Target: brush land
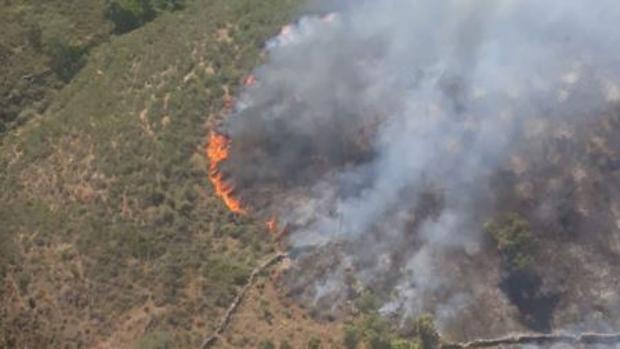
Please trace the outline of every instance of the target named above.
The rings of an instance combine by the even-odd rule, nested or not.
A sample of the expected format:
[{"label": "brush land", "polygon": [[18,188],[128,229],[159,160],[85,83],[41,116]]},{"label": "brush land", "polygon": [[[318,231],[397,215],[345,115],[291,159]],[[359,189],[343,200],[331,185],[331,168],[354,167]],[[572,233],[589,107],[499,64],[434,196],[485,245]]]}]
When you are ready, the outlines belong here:
[{"label": "brush land", "polygon": [[[214,195],[208,179],[204,148],[208,129],[223,118],[242,80],[263,58],[261,54],[264,42],[297,14],[298,0],[152,0],[54,0],[43,2],[31,0],[2,0],[0,8],[0,166],[0,348],[196,348],[211,333],[255,266],[276,249],[262,222],[230,213]],[[283,297],[267,275],[262,275],[216,348],[356,348],[358,344],[374,348],[410,348],[431,345],[436,341],[423,318],[408,340],[398,339],[372,307],[346,323],[318,321],[306,310]]]}]

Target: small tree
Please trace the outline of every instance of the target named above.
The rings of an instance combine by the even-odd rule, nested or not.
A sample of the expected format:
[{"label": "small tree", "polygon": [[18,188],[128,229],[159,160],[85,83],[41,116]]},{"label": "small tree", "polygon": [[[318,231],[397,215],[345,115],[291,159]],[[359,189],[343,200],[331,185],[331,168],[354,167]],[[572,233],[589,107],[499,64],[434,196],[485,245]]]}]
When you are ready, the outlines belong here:
[{"label": "small tree", "polygon": [[35,49],[44,53],[50,58],[49,65],[51,68],[62,81],[67,82],[81,69],[85,62],[84,57],[87,49],[76,40],[73,36],[73,23],[63,16],[56,14],[48,14],[35,17],[36,23],[32,24],[28,32],[28,39],[30,43]]},{"label": "small tree", "polygon": [[514,213],[506,215],[495,221],[485,225],[485,230],[493,239],[501,256],[505,267],[509,272],[522,271],[527,269],[533,264],[533,251],[535,247],[535,240],[527,220]]}]

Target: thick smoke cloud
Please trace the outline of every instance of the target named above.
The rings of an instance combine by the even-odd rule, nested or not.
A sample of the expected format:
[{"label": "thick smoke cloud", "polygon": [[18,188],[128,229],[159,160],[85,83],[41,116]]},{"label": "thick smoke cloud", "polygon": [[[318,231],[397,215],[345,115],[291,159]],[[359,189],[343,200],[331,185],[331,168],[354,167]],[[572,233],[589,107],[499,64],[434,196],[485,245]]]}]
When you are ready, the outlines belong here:
[{"label": "thick smoke cloud", "polygon": [[[514,0],[357,0],[335,6],[336,15],[305,17],[267,43],[268,61],[254,72],[258,83],[241,91],[234,114],[223,128],[232,140],[231,156],[224,168],[242,198],[265,216],[275,212],[290,227],[289,244],[294,251],[304,251],[299,258],[302,274],[297,274],[292,287],[317,304],[338,304],[362,288],[372,288],[385,294],[384,313],[402,319],[429,311],[437,317],[443,330],[465,337],[480,331],[487,335],[521,328],[516,312],[497,288],[500,276],[499,263],[482,231],[482,224],[507,209],[520,211],[520,203],[530,200],[526,215],[542,222],[534,227],[559,220],[557,205],[562,188],[553,189],[535,179],[575,170],[549,159],[549,140],[568,139],[570,143],[588,142],[581,132],[604,117],[620,99],[620,25],[620,2],[609,0]],[[514,188],[498,188],[497,177],[506,172],[517,178]],[[478,314],[479,322],[471,320],[473,310],[494,308],[495,314]],[[602,219],[607,223],[616,220],[611,214]],[[544,189],[538,198],[535,188]],[[604,222],[601,230],[612,229]],[[509,318],[494,324],[496,318]]]}]

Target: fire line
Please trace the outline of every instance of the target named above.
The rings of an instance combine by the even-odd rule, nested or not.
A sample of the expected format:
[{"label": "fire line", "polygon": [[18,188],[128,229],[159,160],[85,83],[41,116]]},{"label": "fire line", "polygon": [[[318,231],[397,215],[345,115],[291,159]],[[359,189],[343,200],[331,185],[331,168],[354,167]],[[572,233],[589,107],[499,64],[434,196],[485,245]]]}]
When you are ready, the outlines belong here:
[{"label": "fire line", "polygon": [[209,140],[206,151],[209,162],[210,160],[208,175],[216,194],[226,205],[231,212],[245,215],[246,211],[241,204],[240,200],[234,197],[234,187],[225,181],[219,167],[220,163],[228,158],[230,147],[230,140],[225,136],[214,131],[210,131]]}]

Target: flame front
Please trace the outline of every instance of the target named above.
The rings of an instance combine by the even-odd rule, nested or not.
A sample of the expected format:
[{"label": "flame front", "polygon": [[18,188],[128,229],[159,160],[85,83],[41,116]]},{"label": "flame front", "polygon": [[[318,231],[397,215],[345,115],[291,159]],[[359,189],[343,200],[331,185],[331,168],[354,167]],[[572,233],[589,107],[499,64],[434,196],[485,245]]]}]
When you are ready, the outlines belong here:
[{"label": "flame front", "polygon": [[276,216],[272,216],[270,219],[265,222],[267,228],[270,233],[277,233],[278,227],[278,223],[277,218]]},{"label": "flame front", "polygon": [[231,212],[243,214],[247,211],[242,207],[241,202],[233,196],[234,187],[226,182],[219,168],[219,164],[223,161],[227,159],[229,155],[230,143],[229,139],[225,136],[211,130],[207,147],[207,156],[210,162],[209,167],[209,178],[214,188],[216,194],[226,205]]}]

